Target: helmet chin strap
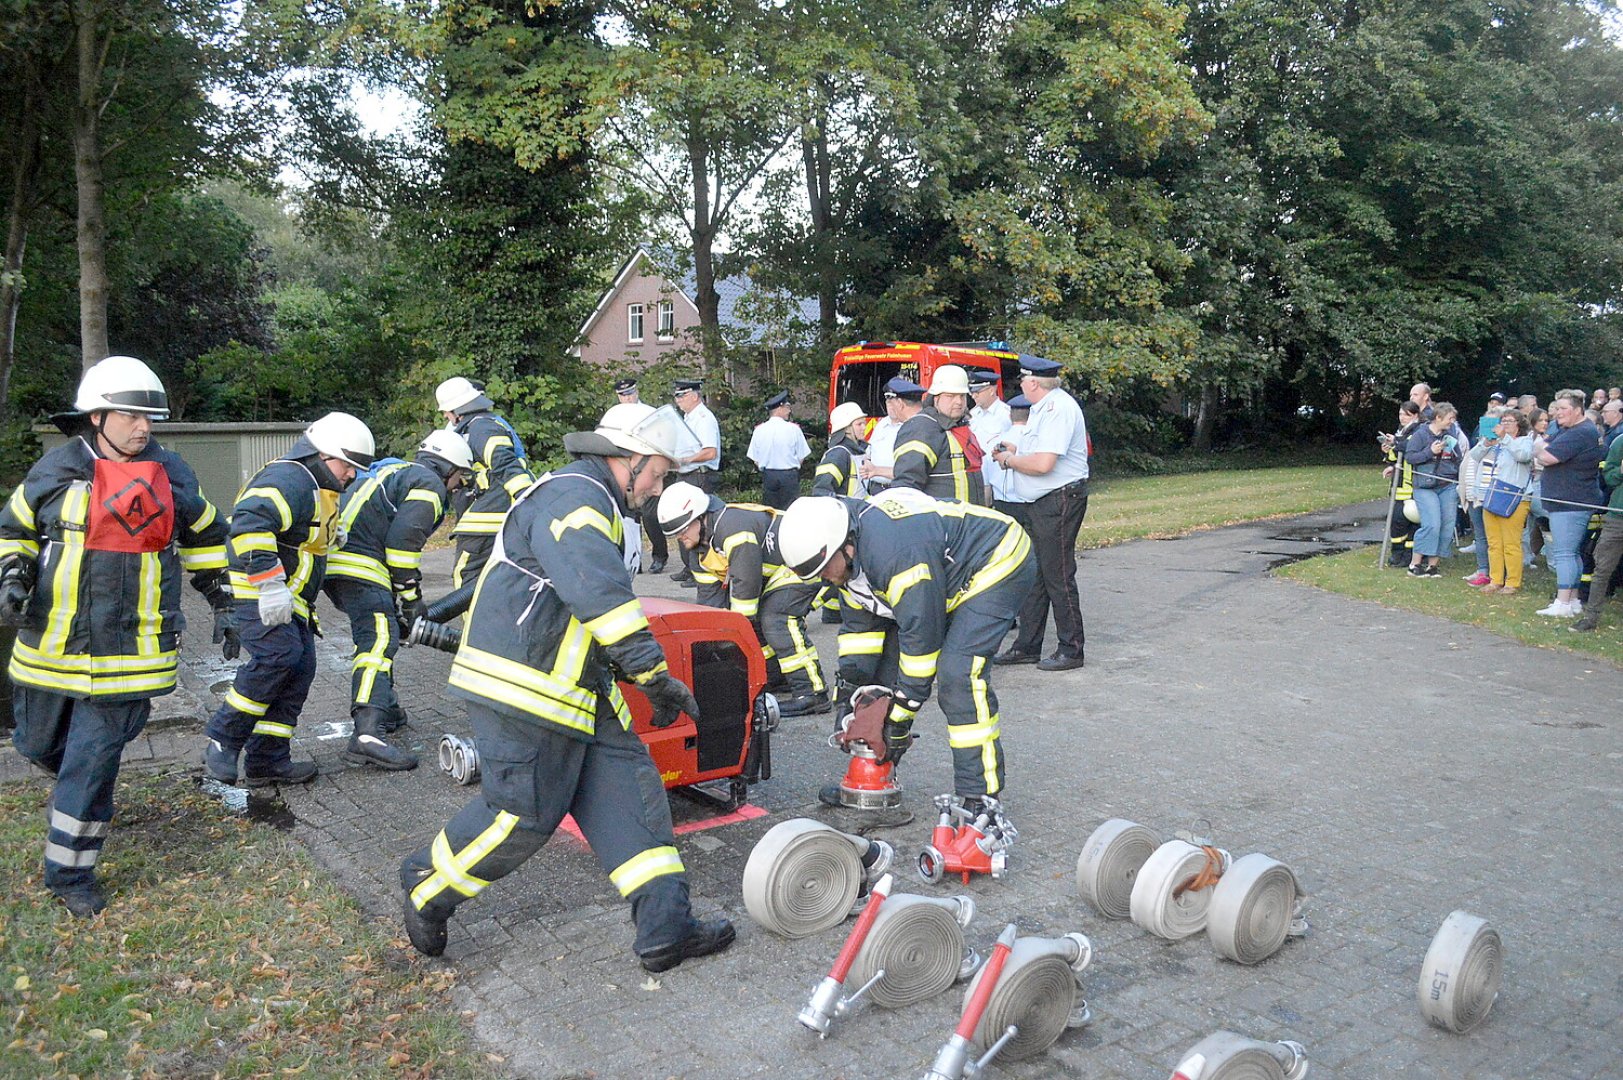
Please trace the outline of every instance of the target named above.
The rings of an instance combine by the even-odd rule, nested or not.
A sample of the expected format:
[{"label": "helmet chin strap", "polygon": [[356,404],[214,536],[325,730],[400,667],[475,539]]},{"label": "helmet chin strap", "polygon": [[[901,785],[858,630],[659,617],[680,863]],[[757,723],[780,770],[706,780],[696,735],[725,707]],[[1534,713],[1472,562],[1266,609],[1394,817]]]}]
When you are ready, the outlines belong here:
[{"label": "helmet chin strap", "polygon": [[624,493],[627,506],[633,508],[637,508],[633,498],[633,489],[637,480],[650,459],[650,455],[638,455],[636,463],[628,469],[628,478],[624,488]]}]

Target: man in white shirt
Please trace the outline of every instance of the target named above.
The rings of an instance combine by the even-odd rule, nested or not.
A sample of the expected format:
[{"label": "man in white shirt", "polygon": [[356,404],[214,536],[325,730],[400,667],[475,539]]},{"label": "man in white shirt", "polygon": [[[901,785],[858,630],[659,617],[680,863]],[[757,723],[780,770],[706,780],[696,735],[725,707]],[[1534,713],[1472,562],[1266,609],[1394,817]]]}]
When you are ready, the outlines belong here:
[{"label": "man in white shirt", "polygon": [[973,406],[969,415],[969,423],[978,443],[984,451],[995,445],[998,437],[1011,426],[1010,407],[998,397],[998,376],[996,372],[982,368],[972,368],[967,372]]},{"label": "man in white shirt", "polygon": [[896,437],[904,423],[923,409],[924,387],[901,375],[886,382],[884,397],[887,415],[876,422],[869,439],[867,459],[862,463],[860,472],[871,494],[888,487],[893,473]]},{"label": "man in white shirt", "polygon": [[[721,442],[719,421],[702,401],[702,380],[676,380],[673,386],[674,401],[702,448],[700,452],[679,467],[677,471],[681,481],[693,484],[709,494],[715,487],[715,476],[720,467]],[[697,586],[692,573],[697,560],[692,552],[682,551],[683,568],[671,575],[671,579],[686,586]]]},{"label": "man in white shirt", "polygon": [[[1019,616],[1019,632],[1013,645],[993,661],[1002,664],[1036,663],[1040,670],[1063,671],[1084,666],[1084,629],[1076,580],[1076,542],[1088,502],[1089,450],[1085,420],[1080,405],[1060,386],[1061,365],[1035,356],[1021,356],[1022,393],[1033,402],[1028,423],[1017,447],[1005,437],[992,455],[998,467],[1018,474],[1019,489],[1031,500],[1027,510],[1028,528],[1039,563],[1039,578]],[[1045,659],[1039,659],[1050,606],[1053,610],[1057,642],[1056,653]]]},{"label": "man in white shirt", "polygon": [[765,406],[769,413],[768,419],[755,427],[746,455],[762,472],[764,502],[769,506],[783,510],[799,495],[799,465],[810,454],[810,448],[800,427],[788,419],[791,407],[788,391],[780,391],[767,399]]}]

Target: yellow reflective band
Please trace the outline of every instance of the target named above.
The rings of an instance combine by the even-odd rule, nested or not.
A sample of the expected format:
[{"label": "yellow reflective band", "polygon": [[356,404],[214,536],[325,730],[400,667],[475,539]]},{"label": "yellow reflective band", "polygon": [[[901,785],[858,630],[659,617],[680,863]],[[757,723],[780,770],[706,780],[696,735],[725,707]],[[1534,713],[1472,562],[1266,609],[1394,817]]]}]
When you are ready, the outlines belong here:
[{"label": "yellow reflective band", "polygon": [[192,572],[211,569],[223,569],[229,566],[225,545],[215,545],[213,546],[191,548],[181,547],[178,550],[183,571]]},{"label": "yellow reflective band", "polygon": [[291,529],[293,525],[293,516],[289,505],[280,490],[274,487],[260,487],[247,489],[239,499],[239,503],[255,496],[261,497],[272,503],[278,511],[281,520],[280,531],[285,532]]},{"label": "yellow reflective band", "polygon": [[1029,537],[1019,525],[1011,524],[988,560],[970,579],[961,590],[947,601],[946,611],[951,612],[968,599],[985,591],[1005,580],[1018,569],[1028,555],[1031,547]]},{"label": "yellow reflective band", "polygon": [[555,659],[551,672],[556,679],[572,684],[579,684],[593,640],[583,624],[574,616],[570,616],[556,650]]},{"label": "yellow reflective band", "polygon": [[328,556],[327,575],[365,581],[387,588],[391,587],[391,579],[383,564],[371,557],[352,552],[338,551]]},{"label": "yellow reflective band", "polygon": [[157,553],[143,552],[139,557],[136,592],[135,633],[136,654],[150,658],[160,652],[159,636],[164,620],[161,599],[163,568]]},{"label": "yellow reflective band", "polygon": [[721,578],[714,574],[701,569],[694,571],[693,575],[696,582],[704,584],[716,584],[720,582]]},{"label": "yellow reflective band", "polygon": [[724,539],[720,547],[721,552],[730,560],[736,548],[744,544],[760,544],[757,536],[752,532],[738,532]]},{"label": "yellow reflective band", "polygon": [[915,710],[893,703],[890,712],[890,720],[899,723],[909,723],[916,718],[917,714]]},{"label": "yellow reflective band", "polygon": [[226,706],[244,714],[259,717],[263,717],[268,710],[268,703],[262,703],[246,697],[239,692],[236,688],[232,687],[225,696],[225,702]]},{"label": "yellow reflective band", "polygon": [[483,463],[487,469],[494,467],[494,452],[498,447],[505,446],[512,449],[512,440],[505,435],[496,435],[486,440],[482,450]]},{"label": "yellow reflective band", "polygon": [[729,603],[731,610],[750,618],[755,618],[759,610],[759,598],[730,598]]},{"label": "yellow reflective band", "polygon": [[277,553],[277,545],[274,535],[268,532],[246,533],[231,537],[229,542],[233,553],[241,557],[253,552]]},{"label": "yellow reflective band", "polygon": [[624,898],[655,878],[665,875],[683,873],[684,868],[677,849],[672,846],[664,846],[649,849],[629,859],[611,871],[609,876]]},{"label": "yellow reflective band", "polygon": [[896,448],[893,456],[894,460],[899,461],[905,453],[917,453],[926,458],[929,465],[933,467],[937,463],[938,455],[927,443],[919,440],[913,440]]},{"label": "yellow reflective band", "polygon": [[419,569],[421,565],[422,553],[418,551],[412,551],[403,549],[385,548],[385,558],[390,567],[400,569]]},{"label": "yellow reflective band", "polygon": [[838,482],[843,482],[844,478],[842,470],[837,466],[830,462],[826,462],[820,464],[817,468],[814,475],[826,475]]},{"label": "yellow reflective band", "polygon": [[596,696],[589,690],[528,666],[470,646],[464,642],[457,654],[450,672],[450,685],[478,696],[589,734],[593,732]]},{"label": "yellow reflective band", "polygon": [[356,704],[367,704],[371,702],[376,680],[379,674],[387,674],[392,668],[392,660],[385,654],[390,640],[388,621],[390,617],[382,612],[373,612],[375,641],[372,648],[364,652],[357,652],[352,663],[352,672],[360,672],[360,678],[355,694]]},{"label": "yellow reflective band", "polygon": [[511,498],[516,498],[534,482],[532,477],[526,473],[522,472],[511,477],[503,483],[503,487]]},{"label": "yellow reflective band", "polygon": [[918,583],[932,579],[932,573],[927,563],[918,563],[892,576],[885,589],[881,591],[881,595],[892,608],[896,607],[907,590]]},{"label": "yellow reflective band", "polygon": [[208,499],[204,498],[204,506],[197,519],[191,525],[189,530],[195,533],[202,531],[214,523],[218,516],[217,508]]},{"label": "yellow reflective band", "polygon": [[252,734],[292,739],[294,731],[294,726],[262,719],[253,726]]},{"label": "yellow reflective band", "polygon": [[19,484],[14,490],[7,503],[7,509],[17,521],[20,526],[30,531],[37,531],[36,517],[32,507],[27,502],[23,483]]},{"label": "yellow reflective band", "polygon": [[85,654],[48,655],[19,640],[15,643],[8,673],[13,682],[37,687],[70,696],[93,697],[121,694],[154,694],[173,689],[177,681],[177,654],[173,650],[150,656],[128,656],[96,657]]},{"label": "yellow reflective band", "polygon": [[493,822],[458,853],[453,854],[443,829],[431,846],[431,858],[435,871],[412,891],[411,900],[420,909],[448,887],[467,897],[474,897],[488,885],[488,881],[472,875],[471,870],[510,836],[520,819],[509,811],[498,811]]},{"label": "yellow reflective band", "polygon": [[438,520],[443,514],[444,510],[442,501],[438,494],[426,489],[417,488],[410,491],[407,495],[405,501],[421,501],[429,504],[432,509],[434,518]]},{"label": "yellow reflective band", "polygon": [[588,506],[581,506],[560,518],[552,520],[550,530],[554,540],[561,540],[563,533],[571,529],[580,528],[593,528],[612,541],[617,541],[614,528],[610,520],[596,509]]},{"label": "yellow reflective band", "polygon": [[46,655],[62,655],[67,653],[67,643],[79,610],[79,588],[82,568],[90,486],[90,482],[76,481],[69,486],[61,504],[60,519],[65,528],[57,546],[61,551],[51,582],[51,605],[45,631],[40,638],[39,651]]},{"label": "yellow reflective band", "polygon": [[39,546],[37,542],[31,540],[15,539],[0,539],[0,558],[16,554],[20,554],[32,558],[37,558],[39,551]]},{"label": "yellow reflective band", "polygon": [[44,856],[47,861],[66,867],[82,868],[96,866],[100,849],[75,850],[48,841],[45,846]]},{"label": "yellow reflective band", "polygon": [[761,645],[761,654],[764,659],[772,659],[776,657],[776,652],[770,645],[763,642]]},{"label": "yellow reflective band", "polygon": [[[988,659],[982,655],[972,659],[970,683],[978,723],[974,726],[990,728],[990,734],[981,741],[981,763],[986,790],[990,794],[996,794],[1001,788],[998,776],[999,752],[999,717],[991,711],[989,687],[984,675]],[[949,724],[949,742],[952,729]]]},{"label": "yellow reflective band", "polygon": [[782,588],[807,583],[809,579],[804,579],[800,577],[787,567],[766,562],[763,567],[770,575],[763,590],[763,594]]},{"label": "yellow reflective band", "polygon": [[909,678],[929,680],[935,677],[940,653],[940,649],[928,654],[916,655],[904,653],[899,653],[898,664],[901,674]]},{"label": "yellow reflective band", "polygon": [[658,675],[668,671],[668,665],[666,661],[662,660],[652,668],[636,674],[631,678],[636,685],[643,685]]},{"label": "yellow reflective band", "polygon": [[949,745],[953,748],[962,748],[979,747],[998,740],[1000,733],[1000,721],[998,717],[993,717],[989,720],[981,723],[948,725]]},{"label": "yellow reflective band", "polygon": [[587,631],[604,646],[610,646],[647,627],[648,623],[639,601],[634,599],[582,624]]},{"label": "yellow reflective band", "polygon": [[492,535],[500,531],[501,525],[505,517],[505,511],[494,512],[484,511],[470,511],[462,516],[453,530],[453,535]]},{"label": "yellow reflective band", "polygon": [[869,655],[880,655],[883,651],[886,631],[870,631],[868,632],[846,632],[837,635],[838,652],[840,656]]}]

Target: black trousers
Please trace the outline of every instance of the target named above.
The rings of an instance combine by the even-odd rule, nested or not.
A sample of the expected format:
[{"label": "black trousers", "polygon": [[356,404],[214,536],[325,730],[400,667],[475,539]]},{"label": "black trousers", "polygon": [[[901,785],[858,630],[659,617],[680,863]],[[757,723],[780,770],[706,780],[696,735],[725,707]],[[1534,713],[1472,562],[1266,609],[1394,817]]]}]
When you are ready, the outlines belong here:
[{"label": "black trousers", "polygon": [[762,469],[762,474],[764,502],[769,506],[783,511],[799,496],[799,469]]},{"label": "black trousers", "polygon": [[393,715],[401,712],[393,684],[392,666],[400,644],[400,630],[392,591],[372,583],[349,578],[328,576],[323,589],[350,621],[353,645],[352,668],[351,716],[364,707],[373,707]]},{"label": "black trousers", "polygon": [[1087,480],[1079,480],[1027,504],[1025,527],[1030,535],[1038,564],[1038,579],[1019,614],[1019,632],[1012,649],[1028,653],[1040,653],[1050,608],[1054,618],[1057,653],[1078,658],[1084,656],[1085,634],[1077,584],[1076,540],[1085,516],[1088,500]]}]

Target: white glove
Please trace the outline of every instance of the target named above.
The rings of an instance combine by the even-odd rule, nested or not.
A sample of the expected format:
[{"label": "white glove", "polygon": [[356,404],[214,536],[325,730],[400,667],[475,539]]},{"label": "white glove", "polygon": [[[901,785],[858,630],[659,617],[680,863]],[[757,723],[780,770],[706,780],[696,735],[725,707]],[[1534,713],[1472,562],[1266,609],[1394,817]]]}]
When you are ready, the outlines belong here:
[{"label": "white glove", "polygon": [[288,624],[292,618],[294,607],[293,595],[284,578],[274,578],[260,585],[258,597],[258,611],[260,620],[264,626],[278,626]]}]

